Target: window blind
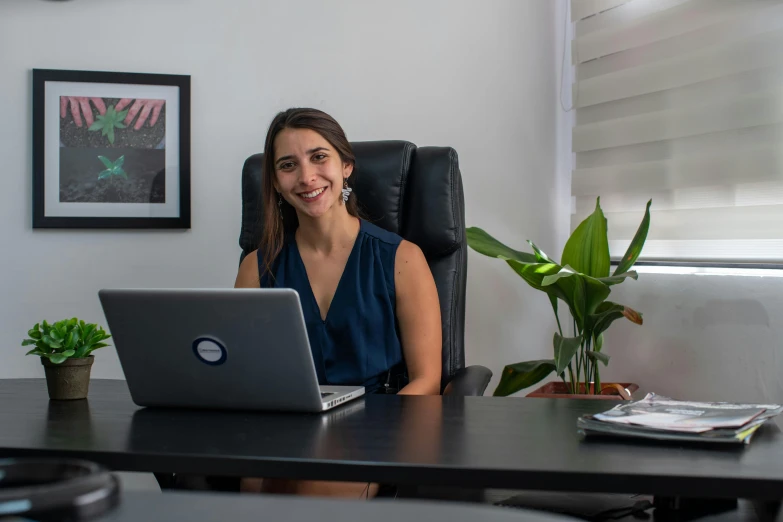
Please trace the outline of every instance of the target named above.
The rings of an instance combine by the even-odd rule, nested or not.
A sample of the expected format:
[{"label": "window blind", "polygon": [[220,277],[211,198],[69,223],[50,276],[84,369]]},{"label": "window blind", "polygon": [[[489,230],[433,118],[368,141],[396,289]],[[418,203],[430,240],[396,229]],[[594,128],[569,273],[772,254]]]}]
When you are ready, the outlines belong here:
[{"label": "window blind", "polygon": [[575,23],[571,51],[575,74],[572,97],[574,107],[572,193],[575,199],[572,229],[594,209],[598,195],[608,222],[611,255],[616,258],[624,253],[644,214],[646,200],[652,199],[650,230],[641,260],[783,263],[783,0],[571,0],[571,21]]}]

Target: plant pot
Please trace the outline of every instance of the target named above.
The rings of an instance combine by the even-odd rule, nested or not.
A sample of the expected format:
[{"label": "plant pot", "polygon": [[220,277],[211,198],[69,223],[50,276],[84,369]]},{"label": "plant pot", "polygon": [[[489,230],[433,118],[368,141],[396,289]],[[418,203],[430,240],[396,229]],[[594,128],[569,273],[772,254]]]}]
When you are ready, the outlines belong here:
[{"label": "plant pot", "polygon": [[85,358],[70,358],[59,364],[54,364],[45,357],[41,357],[41,361],[44,366],[49,397],[52,400],[73,400],[86,398],[88,394],[91,367],[95,357],[91,355]]},{"label": "plant pot", "polygon": [[638,385],[631,383],[602,383],[600,394],[594,394],[594,383],[590,383],[590,394],[585,393],[585,383],[579,383],[579,394],[574,394],[570,393],[570,387],[562,382],[550,382],[527,394],[527,397],[552,398],[600,399],[601,400],[630,400],[633,393],[639,389]]}]

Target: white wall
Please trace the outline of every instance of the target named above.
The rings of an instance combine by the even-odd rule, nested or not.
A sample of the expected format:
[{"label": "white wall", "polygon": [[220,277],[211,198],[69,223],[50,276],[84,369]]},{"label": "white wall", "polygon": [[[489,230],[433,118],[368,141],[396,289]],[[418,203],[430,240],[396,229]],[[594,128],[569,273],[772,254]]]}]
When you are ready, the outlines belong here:
[{"label": "white wall", "polygon": [[[75,0],[59,3],[40,0],[4,0],[0,5],[0,156],[2,163],[0,182],[0,378],[43,376],[39,362],[18,346],[27,329],[38,320],[77,316],[90,321],[105,322],[95,293],[102,287],[131,286],[176,287],[231,287],[239,255],[240,170],[245,157],[261,149],[267,124],[276,111],[291,106],[317,106],[340,120],[350,140],[407,139],[421,145],[451,145],[459,152],[465,187],[468,225],[481,226],[507,241],[520,245],[529,237],[551,251],[558,245],[558,223],[562,222],[562,184],[557,182],[557,79],[562,19],[556,17],[557,4],[548,0],[511,0],[285,1],[235,0],[223,3],[204,0]],[[192,78],[192,231],[32,231],[31,222],[31,68],[50,68],[191,74]],[[471,254],[467,334],[468,362],[486,364],[497,374],[505,363],[544,356],[550,352],[551,312],[504,264]],[[113,347],[100,352],[93,370],[94,377],[123,377]]]},{"label": "white wall", "polygon": [[605,336],[604,351],[611,356],[609,367],[601,374],[605,378],[639,383],[642,392],[654,392],[679,398],[711,400],[783,402],[783,355],[780,351],[783,347],[783,274],[754,275],[753,271],[735,271],[735,275],[704,274],[648,273],[661,270],[641,266],[639,280],[626,282],[613,288],[611,300],[627,305],[644,314],[644,325],[638,326],[624,320],[617,320]]}]

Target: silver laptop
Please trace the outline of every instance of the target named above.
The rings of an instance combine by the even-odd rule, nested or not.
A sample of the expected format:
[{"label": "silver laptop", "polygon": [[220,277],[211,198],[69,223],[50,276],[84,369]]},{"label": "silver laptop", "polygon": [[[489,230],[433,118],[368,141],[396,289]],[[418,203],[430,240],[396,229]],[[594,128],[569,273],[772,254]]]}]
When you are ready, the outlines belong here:
[{"label": "silver laptop", "polygon": [[363,395],[366,389],[360,386],[319,386],[298,294],[294,289],[101,289],[98,296],[134,402],[141,406],[151,406],[316,412],[328,410]]}]

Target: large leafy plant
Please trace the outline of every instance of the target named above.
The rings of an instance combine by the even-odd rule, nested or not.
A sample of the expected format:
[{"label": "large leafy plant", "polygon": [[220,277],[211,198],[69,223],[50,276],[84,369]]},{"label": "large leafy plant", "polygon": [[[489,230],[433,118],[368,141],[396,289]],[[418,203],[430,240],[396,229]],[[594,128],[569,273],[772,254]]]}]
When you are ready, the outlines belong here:
[{"label": "large leafy plant", "polygon": [[53,364],[59,364],[70,358],[86,358],[95,350],[107,346],[103,341],[112,337],[96,324],[89,324],[75,318],[61,320],[49,325],[45,319],[41,324],[36,324],[27,332],[29,337],[22,341],[22,346],[35,345],[26,355],[35,355],[48,358]]},{"label": "large leafy plant", "polygon": [[[547,294],[556,318],[558,330],[554,335],[554,358],[507,365],[494,392],[494,396],[506,396],[536,384],[554,372],[567,386],[571,393],[591,393],[590,383],[594,383],[593,392],[600,393],[601,387],[599,364],[607,365],[610,357],[603,352],[603,334],[615,320],[623,317],[637,324],[642,325],[642,315],[627,306],[608,301],[612,286],[624,282],[627,278],[638,279],[637,273],[630,270],[640,255],[649,229],[651,200],[647,204],[644,217],[631,243],[614,272],[610,276],[610,259],[607,234],[607,224],[598,197],[594,212],[575,229],[566,243],[559,264],[528,240],[533,254],[515,250],[498,241],[482,229],[474,227],[467,229],[468,245],[477,252],[503,260],[532,287]],[[573,323],[573,337],[564,336],[558,311],[558,300],[567,304]]]}]

